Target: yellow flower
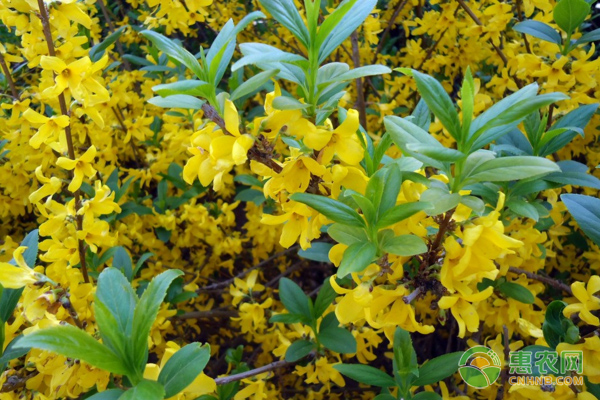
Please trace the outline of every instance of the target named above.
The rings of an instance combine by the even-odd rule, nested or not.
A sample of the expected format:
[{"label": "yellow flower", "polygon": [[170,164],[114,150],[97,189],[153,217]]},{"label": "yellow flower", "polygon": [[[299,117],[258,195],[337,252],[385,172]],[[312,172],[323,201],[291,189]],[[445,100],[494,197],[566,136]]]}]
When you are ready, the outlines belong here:
[{"label": "yellow flower", "polygon": [[590,381],[596,384],[600,383],[600,337],[596,336],[593,336],[585,339],[584,343],[576,344],[561,343],[556,347],[556,351],[560,354],[564,351],[581,351],[583,354],[583,371]]},{"label": "yellow flower", "polygon": [[574,295],[579,301],[579,303],[569,304],[563,311],[564,315],[568,318],[574,313],[579,313],[580,318],[588,324],[598,326],[600,325],[600,319],[591,313],[591,311],[595,311],[600,309],[600,299],[594,295],[600,290],[600,276],[595,275],[590,277],[586,288],[584,282],[574,282],[571,286]]},{"label": "yellow flower", "polygon": [[313,238],[318,237],[318,231],[316,237],[314,230],[309,222],[309,218],[313,216],[313,212],[307,205],[291,201],[282,206],[285,213],[277,216],[266,214],[263,215],[261,222],[268,225],[274,225],[285,224],[283,228],[279,243],[284,247],[288,248],[294,244],[300,236],[300,244],[303,249],[310,247],[310,242]]},{"label": "yellow flower", "polygon": [[27,248],[27,247],[20,246],[12,253],[17,266],[7,263],[0,263],[0,283],[4,288],[11,289],[18,289],[30,284],[37,282],[39,280],[36,273],[27,265],[23,257],[23,253]]},{"label": "yellow flower", "polygon": [[82,156],[73,160],[66,157],[60,157],[55,164],[67,170],[74,170],[74,177],[68,187],[69,191],[76,192],[81,186],[84,176],[91,177],[95,175],[96,171],[91,164],[94,160],[96,153],[96,148],[92,145]]},{"label": "yellow flower", "polygon": [[345,387],[345,382],[342,376],[333,366],[338,363],[329,363],[326,357],[321,357],[315,362],[303,367],[298,365],[296,367],[296,371],[301,375],[306,375],[305,383],[312,383],[316,384],[321,383],[329,387],[331,381],[341,387]]},{"label": "yellow flower", "polygon": [[44,116],[31,109],[27,109],[23,114],[23,117],[33,124],[42,124],[38,129],[38,130],[30,139],[29,143],[34,149],[38,149],[42,143],[46,143],[50,139],[57,140],[61,132],[63,132],[65,127],[69,125],[69,117],[65,115],[48,117]]},{"label": "yellow flower", "polygon": [[102,185],[101,181],[95,181],[95,195],[93,199],[84,201],[81,208],[76,212],[80,215],[90,214],[94,216],[107,215],[115,212],[120,213],[121,209],[119,205],[114,202],[115,197],[115,193],[111,191],[107,185]]},{"label": "yellow flower", "polygon": [[55,85],[44,90],[41,94],[45,97],[54,97],[60,95],[68,87],[74,95],[80,92],[80,86],[84,75],[92,65],[92,63],[89,57],[84,57],[78,60],[74,61],[67,65],[64,61],[57,57],[45,56],[41,57],[40,64],[43,69],[52,71],[56,74],[55,79]]},{"label": "yellow flower", "polygon": [[465,334],[465,329],[471,332],[477,332],[479,328],[479,316],[475,308],[471,303],[482,301],[489,297],[493,292],[493,287],[488,287],[483,291],[467,296],[458,295],[448,296],[443,296],[438,303],[440,309],[450,309],[459,326],[459,337],[463,338]]},{"label": "yellow flower", "polygon": [[59,191],[62,187],[62,183],[60,179],[56,177],[47,178],[43,175],[41,166],[38,166],[35,171],[36,178],[42,185],[39,189],[29,195],[29,201],[34,204],[38,202],[45,197],[53,195]]},{"label": "yellow flower", "polygon": [[246,379],[241,381],[246,385],[243,389],[237,392],[233,400],[241,400],[246,399],[257,400],[269,398],[265,392],[265,381],[261,377],[266,377],[267,374],[262,374],[257,377],[256,380]]},{"label": "yellow flower", "polygon": [[311,148],[318,151],[322,151],[319,157],[319,161],[323,164],[328,164],[335,154],[345,163],[351,165],[355,165],[360,163],[364,156],[364,151],[357,135],[359,127],[359,116],[358,111],[352,109],[348,111],[347,116],[342,124],[332,131],[317,129],[313,131],[309,131],[304,138],[304,143]]},{"label": "yellow flower", "polygon": [[248,277],[245,281],[239,278],[234,278],[234,282],[230,289],[230,293],[233,297],[232,304],[235,306],[244,298],[250,295],[253,291],[260,292],[265,290],[264,286],[256,283],[259,271],[256,269],[249,273]]}]

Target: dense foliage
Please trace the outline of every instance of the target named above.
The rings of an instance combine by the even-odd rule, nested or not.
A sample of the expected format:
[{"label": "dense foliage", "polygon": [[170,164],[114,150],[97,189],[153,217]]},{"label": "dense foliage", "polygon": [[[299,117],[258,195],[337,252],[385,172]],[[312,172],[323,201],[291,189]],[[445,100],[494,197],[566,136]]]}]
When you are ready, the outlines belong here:
[{"label": "dense foliage", "polygon": [[[598,14],[591,0],[343,0],[84,0],[0,0],[0,235],[0,399],[180,399],[227,400],[291,398],[308,399],[600,399],[600,171]],[[585,385],[509,385],[511,352],[525,349],[534,352],[582,350]],[[482,390],[466,385],[457,371],[462,352],[480,343],[498,353],[502,370],[496,383]]]}]

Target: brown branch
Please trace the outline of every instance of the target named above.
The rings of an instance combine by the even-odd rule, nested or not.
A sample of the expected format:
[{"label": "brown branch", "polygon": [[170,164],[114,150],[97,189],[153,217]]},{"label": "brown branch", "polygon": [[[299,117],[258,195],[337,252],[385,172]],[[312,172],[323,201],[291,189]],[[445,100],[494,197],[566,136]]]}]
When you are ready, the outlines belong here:
[{"label": "brown branch", "polygon": [[19,100],[19,96],[14,82],[12,78],[10,70],[7,65],[3,56],[1,52],[0,55],[0,65],[2,69],[10,88],[12,95],[12,96],[15,100]]},{"label": "brown branch", "polygon": [[[497,393],[496,400],[503,400],[506,390],[506,386],[508,379],[508,371],[505,366],[502,370],[501,375],[501,385]],[[503,325],[503,339],[505,364],[509,364],[510,352],[508,333],[508,329],[506,325]]]},{"label": "brown branch", "polygon": [[[364,94],[363,83],[361,78],[356,78],[357,106],[359,111],[359,115],[360,123],[365,129],[367,128],[366,109]],[[360,67],[360,57],[358,41],[358,35],[356,30],[351,34],[352,52],[352,56],[355,69]]]},{"label": "brown branch", "polygon": [[[517,17],[520,22],[523,21],[522,14],[521,15],[522,5],[522,0],[516,0],[515,5],[516,3]],[[528,53],[531,53],[531,49],[527,37],[525,33],[521,33],[522,37],[524,41],[525,46]]]},{"label": "brown branch", "polygon": [[252,377],[263,373],[268,372],[291,365],[295,365],[295,363],[284,361],[286,360],[281,360],[266,365],[262,367],[257,368],[244,372],[224,377],[216,378],[214,382],[218,385],[224,385],[233,382]]},{"label": "brown branch", "polygon": [[[479,19],[463,0],[457,0],[460,5],[477,25],[482,26],[484,25]],[[490,38],[489,42],[492,46],[498,55],[502,60],[505,66],[509,65],[508,64],[508,60],[506,56],[500,48],[493,43]],[[523,87],[522,83],[517,77],[513,76],[515,82],[519,89]]]},{"label": "brown branch", "polygon": [[[49,22],[49,17],[44,0],[38,0],[38,5],[40,12],[39,17],[42,23],[44,36],[45,36],[49,52],[49,55],[55,57],[56,55]],[[78,250],[80,261],[81,269],[85,283],[89,283],[90,281],[87,269],[85,254],[85,247],[82,240],[78,238]],[[75,202],[76,220],[77,230],[82,232],[83,216],[76,212],[81,208],[81,201],[80,190],[78,189],[74,193]],[[70,124],[65,127],[65,134],[67,142],[69,159],[76,160]],[[58,97],[61,114],[70,117],[70,112],[67,108],[66,101],[63,93],[60,93]],[[71,170],[71,176],[74,177],[74,170]]]},{"label": "brown branch", "polygon": [[404,7],[407,4],[408,0],[403,0],[398,4],[393,13],[380,39],[371,63],[371,64],[375,64],[377,60],[379,54],[382,50],[385,43],[397,18]]},{"label": "brown branch", "polygon": [[[113,33],[115,29],[114,25],[110,17],[109,12],[105,4],[104,5],[104,0],[97,0],[96,2],[99,6],[109,27],[110,32]],[[124,66],[127,71],[131,71],[131,66],[127,59],[124,59],[123,56],[125,53],[121,43],[118,38],[115,44],[116,44],[117,50],[121,57]]]},{"label": "brown branch", "polygon": [[446,212],[445,216],[443,217],[439,223],[439,227],[438,232],[434,240],[431,244],[428,252],[424,256],[420,266],[420,271],[422,271],[427,267],[435,264],[444,238],[447,231],[451,225],[452,216],[453,216],[455,209],[453,209]]},{"label": "brown branch", "polygon": [[571,296],[573,296],[573,292],[569,286],[559,281],[549,277],[542,276],[519,268],[513,267],[509,267],[509,271],[518,274],[524,274],[530,279],[536,280],[549,285],[563,291],[567,293]]},{"label": "brown branch", "polygon": [[[145,161],[142,161],[138,148],[134,142],[133,137],[131,137],[129,141],[136,160],[137,164],[142,166],[149,167]],[[121,130],[127,135],[128,130],[124,121],[122,117],[123,117],[122,111],[119,109],[115,109],[115,107],[111,107],[113,113],[117,119],[119,123]]]},{"label": "brown branch", "polygon": [[235,276],[225,281],[216,283],[197,289],[196,293],[212,290],[224,288],[228,286],[234,282],[236,278],[242,278],[248,274],[252,271],[263,267],[267,265],[271,262],[280,257],[295,251],[300,247],[296,245],[277,253],[273,254],[273,255],[248,269],[244,270]]},{"label": "brown branch", "polygon": [[422,291],[421,287],[417,287],[416,289],[407,296],[405,296],[404,295],[403,300],[405,304],[409,304],[414,300],[420,295]]}]

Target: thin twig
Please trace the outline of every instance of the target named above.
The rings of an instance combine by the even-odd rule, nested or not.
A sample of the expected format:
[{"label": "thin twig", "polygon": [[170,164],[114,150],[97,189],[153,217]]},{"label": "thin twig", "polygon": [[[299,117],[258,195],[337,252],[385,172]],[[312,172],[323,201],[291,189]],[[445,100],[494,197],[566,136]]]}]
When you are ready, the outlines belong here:
[{"label": "thin twig", "polygon": [[0,65],[2,69],[10,88],[12,95],[12,96],[15,100],[19,100],[19,96],[14,82],[12,78],[10,70],[7,65],[3,56],[1,52],[0,55]]},{"label": "thin twig", "polygon": [[539,275],[519,268],[513,267],[509,267],[509,271],[518,274],[524,274],[530,279],[536,280],[554,287],[567,293],[571,296],[573,296],[573,292],[569,286],[559,281],[552,278]]},{"label": "thin twig", "polygon": [[236,278],[242,278],[248,274],[252,271],[256,269],[261,268],[267,265],[274,260],[280,257],[295,251],[300,247],[296,245],[280,252],[274,254],[268,258],[253,266],[252,267],[242,271],[235,276],[225,281],[216,283],[197,289],[196,293],[223,288],[228,286],[234,282]]},{"label": "thin twig", "polygon": [[376,64],[377,60],[379,54],[382,50],[385,43],[397,18],[404,7],[407,4],[408,0],[403,0],[398,4],[393,13],[382,35],[379,39],[379,42],[372,60],[371,64]]},{"label": "thin twig", "polygon": [[[457,0],[460,5],[477,25],[482,26],[484,25],[479,19],[463,0]],[[506,56],[500,48],[493,43],[490,38],[489,42],[492,46],[498,55],[502,60],[505,66],[508,66],[508,60]],[[523,85],[517,77],[513,77],[514,80],[519,89],[523,87]]]},{"label": "thin twig", "polygon": [[[515,5],[516,3],[517,17],[520,22],[523,21],[522,14],[521,15],[522,5],[522,0],[516,0]],[[531,53],[531,49],[527,37],[525,33],[522,33],[522,37],[524,41],[525,46],[528,53]]]},{"label": "thin twig", "polygon": [[[38,0],[38,5],[40,12],[39,17],[41,21],[50,56],[55,57],[56,55],[49,22],[49,17],[44,0]],[[78,250],[82,274],[85,283],[89,283],[90,281],[87,269],[87,265],[85,257],[85,248],[83,240],[78,239]],[[74,192],[77,231],[83,231],[83,216],[77,212],[81,207],[81,203],[80,188]],[[71,160],[76,160],[70,124],[65,127],[65,133],[68,150],[68,155]],[[67,107],[64,93],[60,93],[58,97],[61,114],[70,117],[70,112]],[[74,170],[72,170],[70,175],[74,176]]]},{"label": "thin twig", "polygon": [[284,361],[286,360],[281,360],[266,365],[262,367],[257,368],[244,372],[228,376],[214,379],[217,385],[224,385],[233,382],[248,378],[267,372],[295,364],[295,363]]},{"label": "thin twig", "polygon": [[[104,0],[97,0],[96,2],[99,6],[109,27],[110,32],[113,33],[115,29],[114,25],[110,17],[109,12],[105,4],[104,5]],[[131,71],[131,66],[128,60],[122,57],[125,53],[121,43],[117,38],[116,44],[117,50],[121,56],[122,61],[124,66],[127,71]]]}]

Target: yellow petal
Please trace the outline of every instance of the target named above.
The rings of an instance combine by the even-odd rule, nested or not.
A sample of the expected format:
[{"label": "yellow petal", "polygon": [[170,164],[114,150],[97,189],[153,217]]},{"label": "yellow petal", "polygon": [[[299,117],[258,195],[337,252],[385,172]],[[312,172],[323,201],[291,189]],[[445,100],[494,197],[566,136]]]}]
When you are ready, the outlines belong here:
[{"label": "yellow petal", "polygon": [[237,110],[233,102],[229,100],[225,100],[224,113],[225,126],[228,132],[236,136],[240,136],[239,125],[239,118]]}]

